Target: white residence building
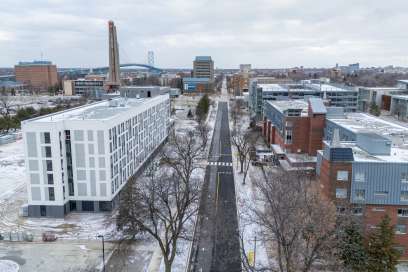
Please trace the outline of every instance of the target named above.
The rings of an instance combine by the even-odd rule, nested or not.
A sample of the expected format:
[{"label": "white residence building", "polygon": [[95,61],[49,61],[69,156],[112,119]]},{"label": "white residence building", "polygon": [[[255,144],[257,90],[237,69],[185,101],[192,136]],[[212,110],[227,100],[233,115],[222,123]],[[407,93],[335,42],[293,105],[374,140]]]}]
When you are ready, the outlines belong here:
[{"label": "white residence building", "polygon": [[100,102],[28,120],[22,123],[28,180],[28,216],[39,216],[62,217],[70,211],[110,211],[118,200],[117,196],[129,178],[137,172],[149,157],[167,138],[170,118],[170,102],[168,93],[150,98],[129,99],[119,98],[112,100]]}]

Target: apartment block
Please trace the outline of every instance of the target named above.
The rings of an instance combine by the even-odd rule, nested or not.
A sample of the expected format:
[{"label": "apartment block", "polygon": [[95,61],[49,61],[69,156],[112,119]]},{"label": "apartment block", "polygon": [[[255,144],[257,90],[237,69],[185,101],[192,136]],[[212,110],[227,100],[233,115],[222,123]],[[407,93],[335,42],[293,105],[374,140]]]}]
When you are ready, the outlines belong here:
[{"label": "apartment block", "polygon": [[360,216],[367,232],[376,226],[386,214],[391,217],[392,223],[395,227],[396,241],[398,248],[403,254],[403,259],[408,259],[408,234],[407,230],[408,222],[408,149],[406,143],[408,136],[408,128],[361,113],[349,113],[349,114],[333,116],[327,115],[325,137],[322,150],[318,151],[316,172],[319,178],[321,188],[324,195],[335,202],[339,215],[350,206],[355,216]]},{"label": "apartment block", "polygon": [[316,162],[316,152],[322,148],[322,142],[326,116],[327,111],[325,106],[320,98],[310,98],[306,101],[302,100],[274,101],[267,101],[265,104],[262,132],[266,140],[271,147],[277,161],[285,170],[296,170],[305,169],[310,170],[314,169]]},{"label": "apartment block", "polygon": [[358,102],[358,92],[357,90],[344,87],[339,87],[325,83],[315,83],[311,81],[305,81],[295,84],[279,84],[275,83],[271,84],[261,84],[255,79],[250,81],[249,92],[249,107],[252,118],[256,120],[260,120],[262,116],[265,101],[277,101],[284,100],[303,99],[309,97],[314,97],[321,98],[329,105],[335,107],[343,107],[346,112],[354,112],[357,110]]},{"label": "apartment block", "polygon": [[126,99],[120,98],[103,101],[56,113],[24,121],[22,127],[25,150],[25,158],[27,175],[28,209],[28,215],[35,217],[62,217],[71,211],[81,211],[88,212],[112,210],[118,199],[118,195],[130,177],[139,171],[146,161],[164,141],[168,134],[170,111],[169,94],[155,96],[154,98]]}]

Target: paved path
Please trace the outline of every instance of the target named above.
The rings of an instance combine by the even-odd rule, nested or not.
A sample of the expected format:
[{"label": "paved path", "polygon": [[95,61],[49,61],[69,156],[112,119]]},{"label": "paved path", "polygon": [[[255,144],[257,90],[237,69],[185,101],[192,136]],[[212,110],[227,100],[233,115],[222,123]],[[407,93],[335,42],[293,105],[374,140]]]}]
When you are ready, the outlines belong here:
[{"label": "paved path", "polygon": [[205,181],[199,211],[199,219],[193,243],[193,250],[190,261],[190,271],[204,272],[209,271],[231,271],[229,272],[241,271],[240,249],[234,181],[233,175],[232,160],[228,114],[228,106],[226,102],[219,102],[216,122],[211,147],[209,158],[209,163],[206,169]]}]

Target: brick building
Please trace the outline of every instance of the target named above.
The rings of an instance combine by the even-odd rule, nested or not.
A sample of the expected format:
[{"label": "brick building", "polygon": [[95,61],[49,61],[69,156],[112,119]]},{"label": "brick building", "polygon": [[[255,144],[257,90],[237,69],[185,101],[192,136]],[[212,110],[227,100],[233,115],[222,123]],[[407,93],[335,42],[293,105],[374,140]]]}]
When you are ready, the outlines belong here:
[{"label": "brick building", "polygon": [[34,61],[32,62],[19,62],[19,64],[15,66],[15,70],[16,80],[24,83],[28,85],[31,89],[36,90],[46,90],[50,87],[58,84],[57,66],[48,61]]},{"label": "brick building", "polygon": [[348,115],[332,117],[328,115],[326,120],[325,139],[323,143],[323,150],[318,151],[316,168],[323,194],[334,202],[337,208],[337,212],[342,213],[350,206],[355,216],[361,216],[366,231],[369,231],[379,223],[385,214],[389,215],[396,230],[395,241],[403,255],[402,259],[408,259],[408,234],[407,230],[408,222],[408,149],[405,143],[408,138],[408,128],[367,115],[359,113],[348,114]]},{"label": "brick building", "polygon": [[265,104],[262,132],[266,140],[271,146],[276,158],[284,169],[291,170],[304,167],[311,168],[315,166],[317,150],[321,150],[326,114],[327,112],[322,100],[318,98],[309,98],[308,101],[302,100],[276,101],[267,101]]}]

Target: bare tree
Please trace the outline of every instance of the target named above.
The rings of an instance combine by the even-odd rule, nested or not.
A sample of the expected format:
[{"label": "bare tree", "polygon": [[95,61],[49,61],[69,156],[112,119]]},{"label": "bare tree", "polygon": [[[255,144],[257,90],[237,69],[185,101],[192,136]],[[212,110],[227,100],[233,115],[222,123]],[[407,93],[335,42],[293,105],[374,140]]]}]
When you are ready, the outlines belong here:
[{"label": "bare tree", "polygon": [[233,122],[233,128],[234,130],[237,128],[238,122],[242,119],[243,115],[243,111],[242,110],[243,104],[242,100],[238,99],[236,99],[231,103],[230,112],[231,118]]},{"label": "bare tree", "polygon": [[255,184],[259,193],[259,196],[253,208],[254,221],[262,227],[263,231],[262,237],[266,243],[270,243],[276,251],[276,258],[278,265],[277,270],[283,272],[310,271],[317,262],[328,265],[333,259],[331,253],[335,253],[336,237],[336,214],[334,206],[325,199],[320,196],[319,192],[318,183],[312,180],[309,174],[302,172],[287,172],[279,171],[276,173],[268,173],[266,180],[255,180]]},{"label": "bare tree", "polygon": [[203,121],[201,120],[199,120],[197,125],[196,127],[196,131],[197,131],[201,141],[202,150],[206,150],[205,149],[208,143],[209,134],[210,130],[209,126]]},{"label": "bare tree", "polygon": [[185,135],[179,136],[172,134],[167,145],[161,155],[160,163],[152,163],[145,173],[144,178],[132,180],[128,184],[121,198],[120,210],[118,220],[118,228],[133,236],[140,231],[147,233],[157,241],[161,250],[163,256],[166,272],[171,271],[171,267],[177,252],[177,241],[181,238],[186,238],[186,225],[192,217],[197,212],[199,196],[201,184],[198,178],[193,178],[193,173],[198,167],[198,160],[200,156],[201,145],[195,139],[194,133],[191,131]]},{"label": "bare tree", "polygon": [[15,98],[9,95],[4,94],[0,96],[0,113],[4,118],[8,118],[10,115],[13,106],[14,108],[15,104]]},{"label": "bare tree", "polygon": [[232,131],[231,138],[231,142],[233,146],[237,149],[238,157],[240,164],[240,173],[248,172],[247,171],[249,167],[250,160],[250,155],[251,151],[255,150],[255,146],[257,138],[258,138],[257,134],[253,133],[249,130],[244,130],[238,127]]}]

